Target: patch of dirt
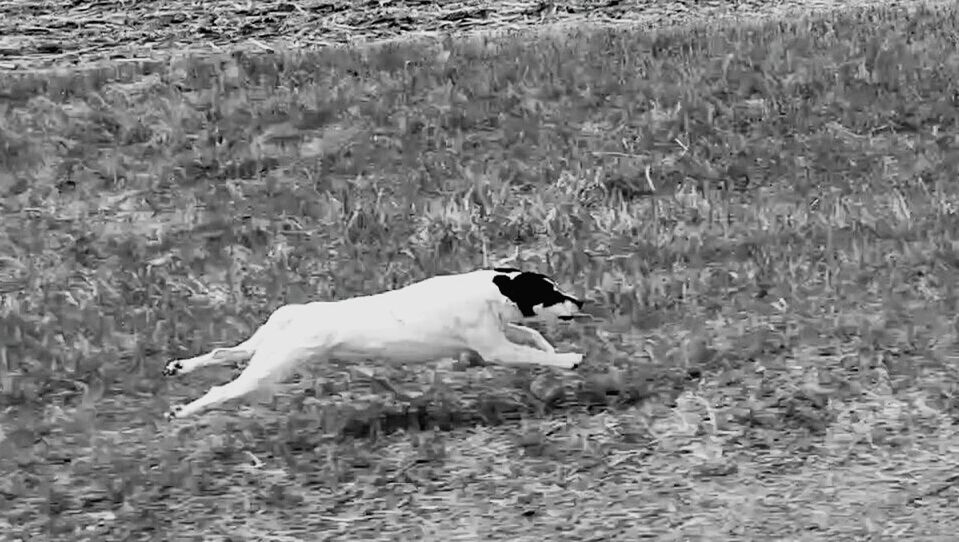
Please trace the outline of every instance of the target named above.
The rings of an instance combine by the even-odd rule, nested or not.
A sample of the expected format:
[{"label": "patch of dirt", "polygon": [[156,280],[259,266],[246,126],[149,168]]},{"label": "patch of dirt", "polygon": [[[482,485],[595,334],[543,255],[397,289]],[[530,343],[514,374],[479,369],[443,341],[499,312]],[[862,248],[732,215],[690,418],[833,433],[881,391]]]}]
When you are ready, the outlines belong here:
[{"label": "patch of dirt", "polygon": [[400,38],[480,31],[521,29],[546,25],[623,24],[660,26],[679,24],[693,19],[712,20],[722,17],[741,17],[752,19],[781,14],[789,10],[807,11],[883,3],[878,0],[848,2],[840,0],[677,0],[667,1],[645,0],[520,0],[505,2],[470,0],[435,2],[423,0],[305,0],[209,1],[114,1],[58,0],[30,4],[17,0],[0,0],[0,70],[30,70],[57,67],[77,67],[93,63],[134,61],[190,52],[217,52],[235,48],[268,51],[278,48],[320,47]]}]

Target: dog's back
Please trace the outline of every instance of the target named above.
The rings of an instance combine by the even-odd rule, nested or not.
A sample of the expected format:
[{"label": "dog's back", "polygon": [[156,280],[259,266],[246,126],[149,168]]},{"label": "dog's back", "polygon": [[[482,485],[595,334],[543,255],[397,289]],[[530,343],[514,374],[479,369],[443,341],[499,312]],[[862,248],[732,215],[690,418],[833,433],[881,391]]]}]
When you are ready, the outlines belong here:
[{"label": "dog's back", "polygon": [[422,280],[394,290],[354,298],[342,301],[352,301],[371,300],[381,298],[410,299],[420,299],[427,302],[444,297],[468,297],[474,294],[488,297],[498,295],[493,280],[498,273],[492,270],[483,269],[465,273],[438,275]]}]

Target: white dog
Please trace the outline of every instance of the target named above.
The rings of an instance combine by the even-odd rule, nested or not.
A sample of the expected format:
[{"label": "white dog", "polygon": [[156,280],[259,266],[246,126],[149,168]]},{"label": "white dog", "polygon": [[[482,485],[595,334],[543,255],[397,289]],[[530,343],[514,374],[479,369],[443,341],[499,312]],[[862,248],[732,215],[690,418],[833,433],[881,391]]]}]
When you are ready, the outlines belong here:
[{"label": "white dog", "polygon": [[[424,363],[471,353],[490,363],[513,365],[539,365],[573,370],[583,361],[580,353],[558,353],[538,331],[513,323],[524,320],[570,320],[582,307],[583,301],[561,290],[555,282],[544,275],[510,268],[495,268],[460,274],[437,276],[396,290],[339,301],[283,305],[247,340],[232,348],[219,348],[197,357],[169,362],[162,373],[168,376],[184,374],[204,366],[234,363],[249,360],[249,364],[235,380],[212,388],[203,396],[185,405],[172,408],[168,418],[186,417],[275,383],[303,361],[320,362],[331,360],[350,362]],[[520,336],[540,349],[509,342],[507,332]]]}]

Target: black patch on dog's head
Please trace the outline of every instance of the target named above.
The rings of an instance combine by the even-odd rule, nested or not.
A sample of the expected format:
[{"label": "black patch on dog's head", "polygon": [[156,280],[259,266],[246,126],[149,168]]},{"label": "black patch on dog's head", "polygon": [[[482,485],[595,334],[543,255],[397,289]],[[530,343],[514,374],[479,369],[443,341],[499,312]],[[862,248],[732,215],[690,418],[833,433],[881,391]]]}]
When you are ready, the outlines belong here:
[{"label": "black patch on dog's head", "polygon": [[516,304],[524,317],[531,317],[538,316],[533,307],[540,305],[545,308],[571,301],[577,308],[581,308],[584,302],[561,291],[554,281],[545,275],[532,272],[524,272],[511,268],[496,268],[495,271],[508,274],[494,275],[493,282],[502,294]]}]

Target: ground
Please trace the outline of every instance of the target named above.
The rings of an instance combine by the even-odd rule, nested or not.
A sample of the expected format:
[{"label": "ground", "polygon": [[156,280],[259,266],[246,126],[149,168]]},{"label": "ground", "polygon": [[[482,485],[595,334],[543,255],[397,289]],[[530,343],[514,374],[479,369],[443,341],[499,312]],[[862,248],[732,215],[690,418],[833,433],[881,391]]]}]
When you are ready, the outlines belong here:
[{"label": "ground", "polygon": [[[117,42],[84,42],[79,30],[110,22],[99,4],[77,3],[52,26],[39,10],[0,3],[4,36],[53,35],[56,43],[6,38],[0,92],[0,526],[5,540],[562,540],[774,540],[952,539],[956,531],[957,353],[959,170],[959,12],[954,5],[856,8],[806,18],[769,12],[763,22],[726,19],[667,28],[568,25],[550,32],[480,33],[297,50],[279,12],[304,17],[320,3],[219,4],[226,19],[270,6],[266,33],[232,39],[226,23],[210,47],[191,16],[170,15],[144,1],[117,29]],[[588,298],[592,321],[541,329],[562,349],[585,351],[588,361],[576,372],[439,365],[385,369],[407,391],[423,390],[438,377],[447,390],[404,405],[338,366],[310,368],[265,400],[234,404],[191,420],[165,422],[167,408],[231,377],[236,369],[212,369],[170,380],[159,375],[166,361],[241,340],[282,302],[347,297],[510,258],[513,264],[545,271]],[[577,4],[556,2],[506,22],[521,26],[573,11]],[[360,19],[396,3],[367,3],[353,11],[328,1],[329,9]],[[490,27],[508,11],[489,8]]]}]

